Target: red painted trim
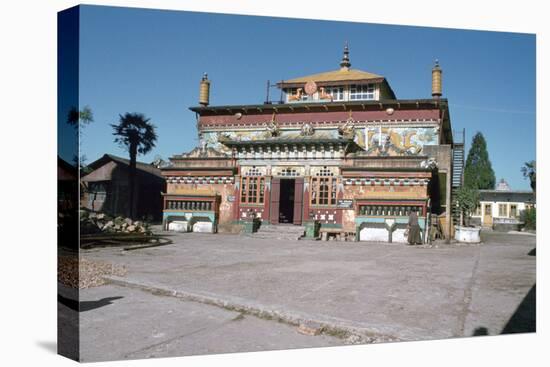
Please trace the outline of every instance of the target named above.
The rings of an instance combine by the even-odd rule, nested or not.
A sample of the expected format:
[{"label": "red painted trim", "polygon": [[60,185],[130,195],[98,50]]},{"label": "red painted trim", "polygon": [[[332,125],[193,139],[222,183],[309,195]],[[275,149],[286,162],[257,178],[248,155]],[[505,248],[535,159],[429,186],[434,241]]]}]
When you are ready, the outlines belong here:
[{"label": "red painted trim", "polygon": [[[396,110],[392,115],[388,115],[384,110],[377,111],[353,111],[352,116],[356,121],[393,120],[414,120],[418,119],[439,120],[439,109],[424,109]],[[332,122],[345,121],[349,118],[349,111],[342,111],[330,112],[306,112],[286,113],[276,114],[275,120],[281,127],[290,124],[301,124],[308,121],[314,125],[328,121]],[[239,119],[235,114],[225,115],[217,115],[201,116],[199,119],[199,128],[229,125],[256,126],[264,124],[272,120],[272,112],[263,114],[245,114]],[[400,121],[395,121],[398,125]]]}]

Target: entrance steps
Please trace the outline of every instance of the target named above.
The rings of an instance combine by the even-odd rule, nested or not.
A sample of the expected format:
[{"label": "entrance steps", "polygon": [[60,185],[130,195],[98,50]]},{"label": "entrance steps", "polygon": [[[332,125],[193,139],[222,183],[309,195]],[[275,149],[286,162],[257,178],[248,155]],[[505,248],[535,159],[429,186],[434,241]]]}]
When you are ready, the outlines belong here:
[{"label": "entrance steps", "polygon": [[251,237],[258,238],[268,239],[285,240],[297,240],[304,235],[305,231],[305,227],[304,226],[288,224],[278,224],[280,225],[266,224],[262,224],[257,232],[251,235]]}]

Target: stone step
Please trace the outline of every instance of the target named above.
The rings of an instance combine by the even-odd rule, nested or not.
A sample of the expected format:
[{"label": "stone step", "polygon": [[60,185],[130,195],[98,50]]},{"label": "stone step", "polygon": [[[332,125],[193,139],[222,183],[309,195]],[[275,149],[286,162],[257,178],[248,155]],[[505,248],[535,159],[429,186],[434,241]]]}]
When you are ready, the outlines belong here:
[{"label": "stone step", "polygon": [[301,226],[287,225],[263,225],[259,227],[259,232],[276,232],[291,233],[300,232],[305,230],[305,227]]},{"label": "stone step", "polygon": [[296,240],[303,236],[305,232],[305,227],[301,226],[293,225],[262,225],[257,233],[252,234],[252,237],[257,238],[269,239],[288,240]]}]

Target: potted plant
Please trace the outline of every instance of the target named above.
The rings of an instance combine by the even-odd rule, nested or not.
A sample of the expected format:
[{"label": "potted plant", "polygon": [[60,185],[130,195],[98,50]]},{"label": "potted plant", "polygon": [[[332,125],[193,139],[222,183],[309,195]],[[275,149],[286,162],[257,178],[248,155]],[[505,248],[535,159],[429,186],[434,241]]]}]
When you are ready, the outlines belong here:
[{"label": "potted plant", "polygon": [[467,187],[463,187],[458,190],[456,200],[456,204],[459,210],[461,218],[461,225],[455,228],[455,239],[460,242],[476,243],[480,243],[480,236],[481,226],[474,226],[470,225],[470,220],[471,216],[479,204],[479,193],[477,189]]}]

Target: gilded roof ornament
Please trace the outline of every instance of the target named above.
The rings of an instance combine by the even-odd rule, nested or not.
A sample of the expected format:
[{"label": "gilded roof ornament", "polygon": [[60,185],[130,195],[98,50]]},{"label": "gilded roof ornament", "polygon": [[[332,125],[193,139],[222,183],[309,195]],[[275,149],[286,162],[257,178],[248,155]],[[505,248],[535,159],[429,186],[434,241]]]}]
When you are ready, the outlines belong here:
[{"label": "gilded roof ornament", "polygon": [[346,42],[344,48],[343,57],[340,63],[340,66],[341,68],[346,70],[350,68],[351,67],[351,63],[349,59],[349,49],[347,41]]},{"label": "gilded roof ornament", "polygon": [[348,119],[347,119],[345,124],[339,127],[338,130],[339,134],[345,137],[346,138],[353,138],[355,135],[355,121],[352,116],[352,110],[350,110],[349,113]]},{"label": "gilded roof ornament", "polygon": [[272,118],[270,122],[266,123],[266,127],[267,135],[271,137],[275,137],[279,135],[280,133],[279,127],[275,120],[276,113],[275,112],[272,114]]}]

